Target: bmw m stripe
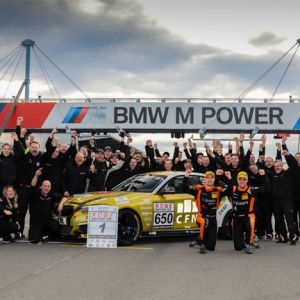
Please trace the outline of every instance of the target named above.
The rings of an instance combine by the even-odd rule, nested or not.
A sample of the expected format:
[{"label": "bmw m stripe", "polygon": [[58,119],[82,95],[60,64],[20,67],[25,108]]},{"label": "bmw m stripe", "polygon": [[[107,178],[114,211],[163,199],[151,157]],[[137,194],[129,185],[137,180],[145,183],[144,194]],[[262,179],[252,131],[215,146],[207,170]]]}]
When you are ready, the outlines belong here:
[{"label": "bmw m stripe", "polygon": [[81,122],[87,113],[89,109],[89,107],[71,107],[64,119],[62,123],[81,123]]},{"label": "bmw m stripe", "polygon": [[300,117],[294,126],[293,130],[294,129],[300,129]]}]

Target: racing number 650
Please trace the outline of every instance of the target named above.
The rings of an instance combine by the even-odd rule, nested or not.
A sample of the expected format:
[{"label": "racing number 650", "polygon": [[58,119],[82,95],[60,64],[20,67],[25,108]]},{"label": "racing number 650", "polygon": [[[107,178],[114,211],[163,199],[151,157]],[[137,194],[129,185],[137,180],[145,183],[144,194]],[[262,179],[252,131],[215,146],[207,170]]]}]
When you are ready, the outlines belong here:
[{"label": "racing number 650", "polygon": [[155,225],[164,225],[171,224],[173,223],[173,219],[174,215],[173,213],[167,213],[163,212],[165,213],[156,213],[155,216],[154,221]]}]

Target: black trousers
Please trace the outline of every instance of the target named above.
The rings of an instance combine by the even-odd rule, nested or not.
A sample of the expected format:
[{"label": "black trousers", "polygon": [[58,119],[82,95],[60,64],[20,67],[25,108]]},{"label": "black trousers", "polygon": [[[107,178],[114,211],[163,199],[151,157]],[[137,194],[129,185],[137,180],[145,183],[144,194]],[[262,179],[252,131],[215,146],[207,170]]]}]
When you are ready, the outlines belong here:
[{"label": "black trousers", "polygon": [[48,220],[50,221],[40,222],[34,222],[30,223],[29,234],[29,240],[35,243],[38,243],[44,236],[48,236],[52,238],[54,238],[58,228],[58,224],[57,221],[53,220]]},{"label": "black trousers", "polygon": [[273,234],[272,218],[273,208],[272,201],[270,197],[266,196],[263,197],[258,199],[256,206],[255,214],[256,218],[256,226],[257,232],[256,232],[258,236],[263,236],[266,234]]},{"label": "black trousers", "polygon": [[207,219],[209,220],[209,222],[207,227],[205,230],[205,238],[204,242],[205,242],[206,249],[211,251],[215,250],[216,243],[217,237],[217,224],[216,217],[211,217]]},{"label": "black trousers", "polygon": [[0,220],[0,237],[4,237],[12,233],[14,233],[18,232],[18,227],[16,223],[16,222],[8,220],[2,220],[4,219]]},{"label": "black trousers", "polygon": [[200,233],[198,238],[197,239],[198,244],[204,244],[206,248],[206,249],[211,251],[215,250],[217,235],[217,224],[216,217],[214,216],[208,216],[206,217],[204,216],[201,221],[203,222],[198,223],[198,224],[200,228]]},{"label": "black trousers", "polygon": [[295,225],[295,230],[297,235],[300,235],[300,194],[294,194],[292,195],[293,201],[293,214]]},{"label": "black trousers", "polygon": [[241,217],[235,216],[233,218],[233,235],[234,247],[237,251],[241,250],[245,247],[245,243],[248,244],[253,244],[255,225],[255,218],[254,214],[251,214],[251,218],[250,216],[245,216]]},{"label": "black trousers", "polygon": [[295,234],[296,233],[295,226],[293,215],[293,207],[291,201],[284,199],[276,199],[276,201],[274,201],[274,209],[275,219],[278,225],[278,233],[282,235],[285,239],[287,236],[287,232],[286,225],[287,223],[288,231],[291,239]]},{"label": "black trousers", "polygon": [[32,191],[30,187],[21,186],[18,190],[18,198],[19,212],[19,216],[20,232],[23,233],[25,224],[25,218],[28,210],[30,199],[31,199]]}]

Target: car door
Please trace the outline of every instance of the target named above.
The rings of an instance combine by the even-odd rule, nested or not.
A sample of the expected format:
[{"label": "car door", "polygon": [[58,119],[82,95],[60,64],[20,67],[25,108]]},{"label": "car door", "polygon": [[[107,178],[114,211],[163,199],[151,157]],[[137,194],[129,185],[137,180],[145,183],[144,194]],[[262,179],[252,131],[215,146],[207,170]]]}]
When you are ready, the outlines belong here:
[{"label": "car door", "polygon": [[[153,202],[153,230],[158,231],[179,230],[197,228],[196,219],[197,213],[197,209],[195,199],[193,195],[185,193],[183,193],[183,175],[179,175],[170,179],[162,189],[160,193],[160,200],[156,202]],[[199,175],[191,175],[188,182],[189,186],[194,186],[201,183],[201,179]]]}]

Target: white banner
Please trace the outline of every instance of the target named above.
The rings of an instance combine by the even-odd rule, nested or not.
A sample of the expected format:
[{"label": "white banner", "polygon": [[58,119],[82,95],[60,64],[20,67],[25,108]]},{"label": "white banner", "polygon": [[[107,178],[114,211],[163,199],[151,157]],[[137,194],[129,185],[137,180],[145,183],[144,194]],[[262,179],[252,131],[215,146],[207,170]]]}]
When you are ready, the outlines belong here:
[{"label": "white banner", "polygon": [[45,121],[42,128],[64,128],[68,127],[74,129],[113,129],[117,126],[124,129],[146,131],[188,130],[195,131],[204,128],[208,131],[233,131],[252,130],[257,127],[262,131],[270,131],[274,132],[285,131],[300,131],[300,103],[193,103],[130,103],[115,103],[57,103]]},{"label": "white banner", "polygon": [[88,228],[87,247],[92,248],[117,248],[118,221],[118,207],[114,206],[95,205],[97,206],[89,206],[88,219]]},{"label": "white banner", "polygon": [[[26,103],[19,103],[6,126],[7,129],[14,130],[18,116],[24,116],[22,127],[29,129],[51,130],[55,128],[63,130],[67,129],[100,130],[115,131],[117,127],[133,132],[167,132],[174,131],[197,132],[204,129],[208,132],[232,132],[251,131],[256,128],[263,132],[300,132],[300,102],[281,103],[277,102],[267,103],[231,102],[121,102],[96,101],[92,102],[77,102],[64,103],[56,102]],[[0,103],[0,124],[3,124],[12,103]]]}]

